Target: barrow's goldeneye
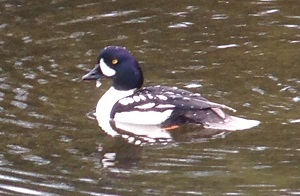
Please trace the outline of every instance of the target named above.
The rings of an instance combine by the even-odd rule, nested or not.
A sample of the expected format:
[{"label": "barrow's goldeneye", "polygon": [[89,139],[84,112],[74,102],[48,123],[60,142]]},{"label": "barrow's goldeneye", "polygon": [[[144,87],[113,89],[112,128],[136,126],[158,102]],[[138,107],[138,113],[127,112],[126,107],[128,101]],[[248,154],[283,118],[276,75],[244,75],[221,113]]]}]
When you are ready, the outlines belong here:
[{"label": "barrow's goldeneye", "polygon": [[142,87],[143,83],[143,74],[140,66],[137,60],[128,50],[123,47],[115,46],[108,46],[101,51],[98,58],[96,66],[88,73],[81,78],[84,80],[96,80],[99,85],[101,78],[108,78],[113,81],[112,85],[109,89],[100,99],[97,105],[95,114],[99,124],[103,129],[107,129],[108,122],[112,121],[122,123],[146,125],[157,125],[167,130],[170,130],[186,123],[192,123],[201,124],[206,128],[228,130],[232,131],[246,129],[256,126],[261,122],[254,120],[250,120],[232,116],[222,111],[225,109],[236,112],[235,110],[227,106],[209,101],[201,96],[199,93],[194,93],[174,87],[160,86]]}]

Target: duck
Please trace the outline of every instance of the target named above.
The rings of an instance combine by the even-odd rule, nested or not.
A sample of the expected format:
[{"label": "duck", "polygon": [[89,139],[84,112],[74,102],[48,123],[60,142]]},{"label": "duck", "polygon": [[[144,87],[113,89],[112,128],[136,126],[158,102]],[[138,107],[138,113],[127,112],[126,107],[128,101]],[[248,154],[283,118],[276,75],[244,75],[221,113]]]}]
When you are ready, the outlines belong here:
[{"label": "duck", "polygon": [[233,131],[247,129],[260,125],[260,121],[247,119],[230,115],[225,110],[232,112],[236,112],[236,110],[228,106],[210,101],[197,93],[171,86],[157,85],[153,86],[143,87],[144,79],[141,67],[136,57],[124,47],[120,46],[106,46],[99,54],[95,67],[82,77],[82,80],[92,80],[96,81],[96,86],[100,87],[103,79],[107,79],[112,81],[110,88],[105,92],[99,100],[96,106],[95,115],[99,125],[103,129],[109,128],[109,122],[150,126],[151,125],[158,127],[162,130],[170,131],[176,129],[185,124],[195,124],[203,126],[205,128]]}]

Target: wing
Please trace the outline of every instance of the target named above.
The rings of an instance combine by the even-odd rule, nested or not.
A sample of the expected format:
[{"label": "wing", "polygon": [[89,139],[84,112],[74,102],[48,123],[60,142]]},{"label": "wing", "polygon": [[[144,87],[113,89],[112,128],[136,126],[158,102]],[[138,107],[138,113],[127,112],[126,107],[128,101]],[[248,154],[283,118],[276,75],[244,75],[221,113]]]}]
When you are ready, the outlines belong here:
[{"label": "wing", "polygon": [[189,91],[178,89],[175,87],[156,86],[152,87],[143,88],[132,95],[124,98],[118,101],[113,108],[113,112],[111,114],[112,119],[117,112],[136,111],[152,111],[163,112],[167,110],[195,111],[196,110],[206,110],[211,109],[214,113],[218,114],[221,118],[225,118],[225,113],[220,109],[228,109],[234,111],[236,110],[224,105],[211,102],[204,98],[198,93],[193,93]]},{"label": "wing", "polygon": [[[159,86],[152,87],[149,87],[139,90],[132,95],[119,100],[112,109],[111,118],[126,122],[141,124],[161,124],[162,127],[167,128],[189,123],[194,123],[201,124],[206,128],[230,130],[238,130],[247,129],[258,125],[259,121],[245,119],[232,116],[225,113],[222,109],[226,109],[235,112],[235,110],[225,105],[212,102],[202,97],[200,94],[171,87]],[[117,118],[113,117],[117,116]]]}]

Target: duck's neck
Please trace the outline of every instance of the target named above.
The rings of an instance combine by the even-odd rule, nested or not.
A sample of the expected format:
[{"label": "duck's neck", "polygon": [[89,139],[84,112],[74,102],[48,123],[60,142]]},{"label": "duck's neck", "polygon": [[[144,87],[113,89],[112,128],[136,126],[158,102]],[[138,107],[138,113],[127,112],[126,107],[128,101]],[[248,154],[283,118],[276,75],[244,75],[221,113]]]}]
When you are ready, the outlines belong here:
[{"label": "duck's neck", "polygon": [[134,93],[136,89],[133,89],[124,91],[120,90],[116,90],[114,87],[110,87],[110,88],[100,99],[97,104],[96,111],[96,115],[99,125],[101,126],[102,123],[106,123],[109,122],[110,118],[111,111],[116,102],[121,99]]}]

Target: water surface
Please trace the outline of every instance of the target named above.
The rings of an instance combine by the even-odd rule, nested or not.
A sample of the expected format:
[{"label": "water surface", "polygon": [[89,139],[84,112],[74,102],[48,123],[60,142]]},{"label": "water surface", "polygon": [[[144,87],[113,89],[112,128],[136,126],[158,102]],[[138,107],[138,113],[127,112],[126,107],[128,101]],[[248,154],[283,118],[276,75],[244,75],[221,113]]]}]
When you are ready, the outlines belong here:
[{"label": "water surface", "polygon": [[[249,195],[300,195],[300,177],[299,160],[300,154],[299,111],[300,61],[299,52],[300,34],[298,1],[269,0],[253,1],[141,1],[57,1],[12,1],[2,0],[0,4],[0,136],[0,194],[59,195],[73,194],[92,195],[112,194],[117,195]],[[93,83],[83,82],[79,78],[94,66],[99,50],[108,45],[119,45],[127,47],[139,59],[145,75],[145,85],[173,85],[196,92],[215,102],[225,104],[237,110],[237,116],[260,120],[261,125],[253,129],[226,134],[212,134],[197,126],[185,126],[177,133],[171,133],[174,141],[166,145],[147,145],[142,147],[131,144],[124,140],[106,135],[96,122],[85,115],[95,107],[98,98],[110,87],[108,81],[98,90]]]}]

